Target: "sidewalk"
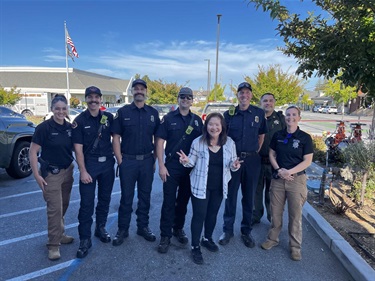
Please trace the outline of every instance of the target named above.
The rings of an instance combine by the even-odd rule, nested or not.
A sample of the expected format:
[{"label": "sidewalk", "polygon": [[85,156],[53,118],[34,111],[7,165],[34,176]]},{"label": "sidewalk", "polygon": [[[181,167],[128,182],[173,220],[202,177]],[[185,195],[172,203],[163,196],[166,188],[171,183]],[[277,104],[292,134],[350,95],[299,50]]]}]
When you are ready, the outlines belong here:
[{"label": "sidewalk", "polygon": [[[303,215],[342,264],[345,267],[355,280],[375,280],[375,271],[366,262],[351,246],[317,211],[307,202],[306,202],[303,209]],[[308,177],[307,184],[308,189],[319,189],[320,183],[319,179],[323,172],[323,168],[314,163],[313,162],[306,171]]]}]

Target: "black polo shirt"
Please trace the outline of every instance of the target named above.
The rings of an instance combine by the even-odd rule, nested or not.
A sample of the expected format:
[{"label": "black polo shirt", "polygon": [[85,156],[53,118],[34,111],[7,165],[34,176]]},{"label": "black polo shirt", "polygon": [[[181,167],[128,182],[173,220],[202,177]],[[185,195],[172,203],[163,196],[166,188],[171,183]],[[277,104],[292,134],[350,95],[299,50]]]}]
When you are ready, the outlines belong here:
[{"label": "black polo shirt", "polygon": [[[165,154],[168,158],[171,154],[173,159],[178,159],[179,157],[176,152],[182,149],[187,156],[189,154],[191,145],[194,139],[200,136],[202,133],[203,124],[201,118],[197,115],[191,112],[186,116],[181,116],[179,109],[177,109],[164,116],[157,131],[156,136],[166,141]],[[185,134],[187,128],[190,124],[192,118],[194,118],[192,125],[193,131],[189,134],[185,136],[185,140],[180,143],[180,141]],[[180,146],[176,147],[177,143]]]},{"label": "black polo shirt", "polygon": [[[73,129],[72,133],[73,143],[82,144],[83,146],[83,151],[85,154],[85,158],[92,157],[98,157],[102,156],[111,157],[113,154],[111,139],[111,127],[113,123],[113,116],[111,113],[100,111],[99,112],[98,116],[95,117],[91,115],[89,110],[84,110],[80,115],[76,117],[72,125]],[[99,138],[96,148],[93,150],[94,143],[97,138]],[[101,131],[99,136],[99,129],[101,126]],[[104,115],[108,119],[103,118]]]},{"label": "black polo shirt", "polygon": [[268,131],[265,135],[264,141],[260,150],[259,153],[262,157],[267,157],[268,159],[269,153],[269,146],[274,133],[278,131],[286,128],[285,121],[285,117],[281,112],[279,113],[275,111],[273,111],[273,112],[270,116],[266,117],[267,123]]},{"label": "black polo shirt", "polygon": [[250,105],[247,110],[243,111],[239,110],[238,105],[235,109],[235,112],[233,116],[229,116],[229,110],[224,113],[224,117],[226,121],[228,130],[228,135],[235,141],[237,153],[238,154],[241,152],[256,152],[259,148],[259,143],[258,136],[267,133],[267,126],[264,112],[262,109],[252,105]]},{"label": "black polo shirt", "polygon": [[130,155],[144,155],[150,153],[154,150],[153,137],[159,127],[160,121],[158,111],[152,107],[145,104],[143,108],[139,108],[133,103],[126,105],[119,109],[115,117],[111,131],[115,134],[121,135],[121,152]]},{"label": "black polo shirt", "polygon": [[46,161],[51,165],[57,166],[60,168],[65,168],[69,167],[73,160],[72,152],[73,148],[72,135],[72,131],[71,124],[64,120],[63,126],[57,123],[51,118],[43,122],[37,126],[34,135],[33,134],[32,142],[41,146],[41,158]]},{"label": "black polo shirt", "polygon": [[313,144],[311,136],[305,132],[300,130],[298,126],[296,131],[292,134],[288,134],[286,129],[276,132],[273,137],[270,144],[270,148],[276,152],[276,159],[278,164],[280,168],[290,169],[294,167],[303,161],[303,156],[309,154],[313,153]]}]

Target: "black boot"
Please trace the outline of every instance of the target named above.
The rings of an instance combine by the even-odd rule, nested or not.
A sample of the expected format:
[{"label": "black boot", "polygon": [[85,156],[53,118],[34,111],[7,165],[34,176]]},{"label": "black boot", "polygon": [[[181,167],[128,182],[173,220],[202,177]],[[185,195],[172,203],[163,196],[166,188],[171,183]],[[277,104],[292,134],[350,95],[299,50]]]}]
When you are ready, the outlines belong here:
[{"label": "black boot", "polygon": [[117,233],[112,242],[113,247],[114,246],[118,246],[120,245],[124,242],[124,238],[128,237],[129,233],[128,234],[128,230],[124,230],[120,229],[117,232]]},{"label": "black boot", "polygon": [[111,242],[111,238],[109,234],[105,228],[105,225],[97,225],[95,230],[95,234],[94,235],[99,238],[101,242],[106,243],[107,243]]},{"label": "black boot", "polygon": [[89,248],[91,248],[92,244],[90,237],[89,239],[85,239],[80,241],[80,245],[78,250],[77,253],[77,258],[83,258],[87,256]]}]

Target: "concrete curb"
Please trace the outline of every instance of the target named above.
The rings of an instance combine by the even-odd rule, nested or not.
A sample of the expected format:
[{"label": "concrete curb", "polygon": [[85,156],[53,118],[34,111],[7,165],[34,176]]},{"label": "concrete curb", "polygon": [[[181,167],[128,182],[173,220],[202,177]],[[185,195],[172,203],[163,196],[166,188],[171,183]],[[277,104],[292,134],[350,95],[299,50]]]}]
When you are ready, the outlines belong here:
[{"label": "concrete curb", "polygon": [[351,246],[319,213],[307,202],[306,202],[303,208],[303,215],[339,260],[352,276],[355,280],[374,281],[375,279],[375,271],[367,263]]}]

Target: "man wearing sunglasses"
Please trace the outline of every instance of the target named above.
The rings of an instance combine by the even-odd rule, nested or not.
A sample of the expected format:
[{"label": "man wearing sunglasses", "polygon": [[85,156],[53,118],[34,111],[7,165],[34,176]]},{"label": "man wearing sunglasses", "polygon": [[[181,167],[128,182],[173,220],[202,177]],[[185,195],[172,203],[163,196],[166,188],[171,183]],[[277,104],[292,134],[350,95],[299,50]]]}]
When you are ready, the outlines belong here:
[{"label": "man wearing sunglasses", "polygon": [[[185,154],[189,154],[192,141],[201,135],[203,126],[201,118],[190,111],[193,101],[193,93],[190,88],[184,87],[179,91],[178,98],[178,108],[164,116],[156,134],[156,148],[159,166],[159,175],[163,183],[163,203],[161,213],[160,225],[161,237],[158,249],[158,253],[167,253],[172,235],[176,237],[179,243],[184,244],[188,244],[188,239],[183,229],[185,221],[185,216],[187,212],[187,206],[191,195],[190,184],[190,176],[191,168],[186,168],[179,163],[179,157],[176,152],[184,151]],[[176,196],[177,190],[179,195]],[[166,145],[164,150],[164,143]]]},{"label": "man wearing sunglasses", "polygon": [[232,178],[229,183],[228,190],[228,195],[225,204],[223,232],[219,240],[219,244],[224,245],[228,244],[234,233],[233,227],[236,215],[237,201],[237,196],[240,184],[242,193],[242,208],[241,237],[246,247],[253,248],[255,243],[251,233],[252,228],[251,223],[253,211],[255,192],[260,171],[261,159],[258,153],[263,143],[265,133],[267,133],[267,125],[264,112],[262,109],[249,104],[252,98],[252,88],[249,83],[244,82],[239,85],[237,90],[238,106],[233,110],[229,110],[224,113],[224,117],[227,123],[228,131],[228,136],[234,140],[236,145],[237,155],[243,162],[240,169],[236,172],[232,172]]}]

